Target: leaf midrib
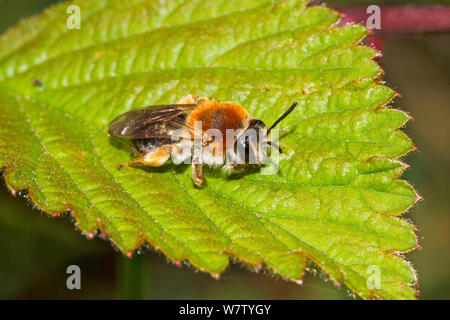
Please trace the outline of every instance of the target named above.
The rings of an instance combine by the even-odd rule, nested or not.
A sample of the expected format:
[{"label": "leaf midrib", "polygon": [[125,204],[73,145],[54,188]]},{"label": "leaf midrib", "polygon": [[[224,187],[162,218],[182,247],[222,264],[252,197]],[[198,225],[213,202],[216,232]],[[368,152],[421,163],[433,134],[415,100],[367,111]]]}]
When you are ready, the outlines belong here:
[{"label": "leaf midrib", "polygon": [[[349,184],[345,185],[327,184],[313,184],[299,183],[292,181],[287,181],[271,180],[270,183],[285,184],[296,187],[300,188],[317,187],[331,187],[335,188],[346,187],[346,188],[351,187],[355,188],[359,190],[366,190],[379,192],[381,193],[392,194],[392,192],[380,191],[375,189],[367,188],[360,188]],[[77,115],[70,113],[66,110],[59,109],[54,107],[50,105],[44,101],[34,99],[30,100],[28,96],[22,96],[20,92],[15,91],[17,95],[21,96],[31,102],[38,101],[40,103],[45,105],[48,109],[52,109],[58,112],[61,112],[67,116],[73,118],[80,120],[84,123],[88,123],[90,127],[94,128],[104,134],[106,134],[105,128],[99,124],[95,124],[87,122],[85,119],[81,118]],[[270,182],[265,179],[261,177],[259,181],[248,176],[244,178],[250,180],[259,182],[263,181],[266,183]],[[397,193],[393,193],[400,196],[408,197],[407,196]],[[6,88],[10,91],[10,87],[3,87]],[[390,170],[382,170],[382,172],[388,171]],[[362,175],[358,172],[357,176]],[[324,112],[322,114],[326,114],[329,112]],[[307,137],[312,139],[312,137]]]}]

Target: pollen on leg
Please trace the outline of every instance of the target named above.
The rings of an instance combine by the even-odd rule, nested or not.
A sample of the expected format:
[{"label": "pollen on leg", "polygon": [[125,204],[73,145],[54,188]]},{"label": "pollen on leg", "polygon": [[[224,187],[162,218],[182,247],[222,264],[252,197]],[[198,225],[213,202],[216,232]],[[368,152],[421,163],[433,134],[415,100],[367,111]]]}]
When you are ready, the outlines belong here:
[{"label": "pollen on leg", "polygon": [[161,166],[170,158],[171,150],[172,150],[170,146],[166,145],[152,152],[146,154],[143,159],[143,164],[150,166],[157,167]]}]

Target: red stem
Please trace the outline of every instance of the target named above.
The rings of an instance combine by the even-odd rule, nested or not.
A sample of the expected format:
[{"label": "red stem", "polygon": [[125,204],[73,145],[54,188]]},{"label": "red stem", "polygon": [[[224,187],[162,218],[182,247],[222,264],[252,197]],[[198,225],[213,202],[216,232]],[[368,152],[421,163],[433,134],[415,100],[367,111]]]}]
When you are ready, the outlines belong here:
[{"label": "red stem", "polygon": [[[446,32],[450,32],[450,7],[437,5],[433,6],[421,6],[405,5],[403,6],[380,6],[381,26],[381,30],[372,30],[376,33],[423,33]],[[345,15],[341,20],[340,24],[352,22],[365,24],[366,20],[372,14],[366,13],[367,7],[340,7],[336,9]]]}]

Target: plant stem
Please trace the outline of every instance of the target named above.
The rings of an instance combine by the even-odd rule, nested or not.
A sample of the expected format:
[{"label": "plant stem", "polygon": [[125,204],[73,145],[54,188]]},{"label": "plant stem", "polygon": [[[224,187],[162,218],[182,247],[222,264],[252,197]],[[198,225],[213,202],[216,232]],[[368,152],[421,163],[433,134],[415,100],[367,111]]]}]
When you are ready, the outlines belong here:
[{"label": "plant stem", "polygon": [[121,255],[117,255],[116,262],[116,278],[117,290],[116,294],[118,299],[129,299],[142,300],[150,298],[150,279],[149,275],[150,269],[148,257],[136,256],[130,259]]},{"label": "plant stem", "polygon": [[[391,6],[381,6],[381,30],[373,30],[376,32],[387,34],[412,33],[429,33],[450,32],[450,7],[437,5],[424,6],[412,5],[393,5]],[[362,6],[348,7],[345,6],[336,8],[345,15],[341,21],[341,25],[349,22],[360,23],[364,23],[370,15],[366,11],[368,6]]]}]

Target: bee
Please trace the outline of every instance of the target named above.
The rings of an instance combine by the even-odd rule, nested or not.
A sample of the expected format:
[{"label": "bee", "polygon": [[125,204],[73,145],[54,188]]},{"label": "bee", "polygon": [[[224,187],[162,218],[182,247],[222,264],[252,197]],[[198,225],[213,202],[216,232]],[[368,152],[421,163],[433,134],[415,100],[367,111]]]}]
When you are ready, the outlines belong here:
[{"label": "bee", "polygon": [[[131,140],[131,144],[135,157],[129,162],[118,165],[118,169],[127,166],[141,165],[155,167],[161,166],[171,158],[173,164],[192,163],[192,179],[195,186],[200,188],[205,186],[206,182],[203,172],[203,164],[216,168],[220,167],[228,174],[245,171],[252,166],[259,167],[267,163],[267,152],[262,152],[265,146],[272,146],[282,153],[281,148],[267,138],[271,130],[297,106],[296,102],[267,129],[263,121],[253,118],[240,104],[227,102],[220,102],[210,99],[188,95],[180,100],[177,104],[150,106],[146,108],[127,112],[114,119],[109,125],[109,135]],[[249,136],[250,131],[255,134]]]}]

